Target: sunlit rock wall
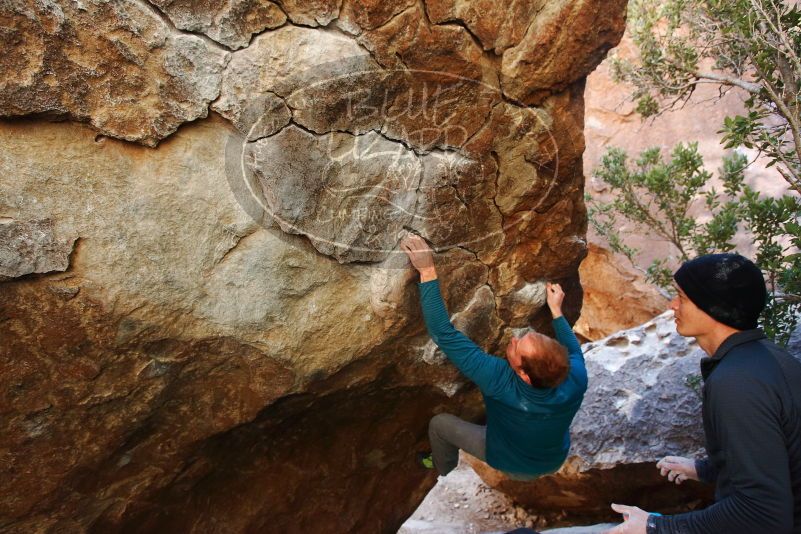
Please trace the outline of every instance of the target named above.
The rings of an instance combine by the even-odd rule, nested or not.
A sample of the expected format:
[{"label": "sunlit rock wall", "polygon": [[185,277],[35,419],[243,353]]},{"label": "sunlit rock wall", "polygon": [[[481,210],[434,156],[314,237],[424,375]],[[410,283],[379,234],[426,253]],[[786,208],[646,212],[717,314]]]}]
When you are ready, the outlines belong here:
[{"label": "sunlit rock wall", "polygon": [[581,315],[573,327],[576,333],[588,340],[597,340],[626,329],[632,328],[646,322],[668,309],[669,301],[656,287],[646,282],[644,274],[634,268],[626,261],[622,261],[610,251],[589,241],[587,257],[582,261],[579,272],[584,296],[582,304]]},{"label": "sunlit rock wall", "polygon": [[624,1],[461,2],[277,1],[11,0],[0,4],[0,314],[0,479],[0,531],[13,532],[394,532],[433,483],[433,476],[415,468],[414,453],[426,447],[427,418],[444,409],[478,418],[479,398],[426,342],[413,279],[396,244],[409,231],[424,235],[436,247],[446,300],[460,327],[494,352],[516,327],[545,325],[543,281],[560,279],[569,291],[568,313],[575,319],[581,299],[576,270],[586,252],[582,170],[584,78],[619,39],[624,25]]}]

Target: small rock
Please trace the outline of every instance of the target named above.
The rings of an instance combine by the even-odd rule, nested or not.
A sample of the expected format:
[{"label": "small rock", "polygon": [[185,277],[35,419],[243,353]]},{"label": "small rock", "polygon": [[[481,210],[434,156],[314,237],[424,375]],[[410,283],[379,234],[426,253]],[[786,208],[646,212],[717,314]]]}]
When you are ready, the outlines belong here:
[{"label": "small rock", "polygon": [[67,301],[72,299],[77,295],[79,291],[79,287],[57,286],[50,286],[48,289],[53,293],[63,300]]}]

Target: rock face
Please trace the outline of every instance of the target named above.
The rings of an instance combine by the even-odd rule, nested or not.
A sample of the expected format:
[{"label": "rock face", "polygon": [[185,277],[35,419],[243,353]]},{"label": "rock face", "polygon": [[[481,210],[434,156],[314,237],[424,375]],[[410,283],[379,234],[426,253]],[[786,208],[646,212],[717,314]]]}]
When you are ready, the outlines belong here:
[{"label": "rock face", "polygon": [[236,0],[222,4],[211,1],[201,2],[186,0],[148,0],[164,12],[178,29],[204,34],[218,43],[232,49],[236,49],[248,46],[251,36],[262,31],[279,27],[287,21],[287,15],[277,4],[262,0]]},{"label": "rock face", "polygon": [[153,146],[160,140],[172,133],[183,123],[207,116],[209,103],[219,95],[221,76],[228,55],[197,36],[177,33],[145,4],[133,0],[69,2],[11,0],[0,5],[0,20],[5,28],[0,33],[0,47],[3,51],[0,68],[4,74],[0,86],[0,116],[50,115],[88,122],[100,133]]},{"label": "rock face", "polygon": [[514,481],[473,458],[472,464],[486,483],[507,494],[534,513],[548,519],[551,524],[566,520],[572,524],[620,518],[608,507],[613,502],[632,504],[647,510],[670,513],[696,507],[711,500],[713,488],[692,481],[676,486],[659,475],[654,463],[666,455],[701,457],[704,453],[700,389],[701,380],[699,362],[704,353],[694,342],[676,334],[671,311],[639,326],[583,346],[590,381],[583,405],[571,427],[572,447],[567,461],[557,473],[526,483]]},{"label": "rock face", "polygon": [[621,263],[610,251],[590,242],[587,257],[582,261],[579,272],[584,294],[581,316],[574,326],[576,333],[589,340],[598,340],[621,330],[632,328],[648,321],[667,309],[669,302],[655,287],[645,281],[643,275],[626,263]]},{"label": "rock face", "polygon": [[566,312],[575,318],[581,301],[576,268],[586,252],[582,165],[583,79],[622,32],[623,2],[510,2],[521,17],[488,24],[500,6],[488,2],[254,1],[210,2],[122,0],[40,1],[11,0],[0,5],[0,89],[0,315],[0,437],[0,530],[7,532],[395,532],[435,481],[414,467],[414,452],[426,448],[426,421],[443,409],[475,419],[482,408],[476,392],[430,350],[418,308],[416,287],[397,243],[405,231],[422,234],[436,247],[445,298],[457,324],[489,350],[498,352],[514,328],[544,326],[542,283],[559,279],[569,291]]},{"label": "rock face", "polygon": [[[527,103],[535,103],[554,89],[554,81],[562,87],[579,79],[593,70],[599,59],[603,58],[608,50],[616,45],[624,28],[624,21],[616,15],[619,9],[625,9],[627,1],[614,0],[603,5],[589,0],[579,0],[574,2],[542,2],[540,9],[521,41],[503,53],[502,81],[509,94]],[[564,32],[563,20],[575,21],[585,30],[579,33]],[[499,16],[500,20],[508,20],[508,14]],[[588,50],[588,42],[593,44]]]},{"label": "rock face", "polygon": [[69,265],[69,256],[72,251],[76,238],[66,239],[57,238],[54,234],[52,221],[48,219],[19,222],[9,218],[0,219],[0,280],[4,280],[34,273],[46,273],[56,271],[65,271]]}]

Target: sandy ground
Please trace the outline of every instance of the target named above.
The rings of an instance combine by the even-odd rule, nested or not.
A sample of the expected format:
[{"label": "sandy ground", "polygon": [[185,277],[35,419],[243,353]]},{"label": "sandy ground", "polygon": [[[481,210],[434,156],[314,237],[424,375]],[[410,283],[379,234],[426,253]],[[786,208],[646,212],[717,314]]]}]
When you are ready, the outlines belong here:
[{"label": "sandy ground", "polygon": [[[497,534],[504,533],[519,527],[542,528],[537,516],[530,515],[522,508],[517,506],[505,495],[485,485],[464,460],[460,459],[459,466],[446,477],[440,477],[439,481],[414,513],[401,527],[397,534]],[[614,525],[592,525],[541,531],[556,534],[601,534]]]}]

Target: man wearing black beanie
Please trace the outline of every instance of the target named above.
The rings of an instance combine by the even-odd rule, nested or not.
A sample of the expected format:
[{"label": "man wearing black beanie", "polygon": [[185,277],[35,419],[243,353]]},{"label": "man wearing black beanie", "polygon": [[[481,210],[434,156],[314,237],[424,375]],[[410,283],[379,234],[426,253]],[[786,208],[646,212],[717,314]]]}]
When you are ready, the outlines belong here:
[{"label": "man wearing black beanie", "polygon": [[713,533],[782,534],[801,534],[801,363],[767,339],[757,327],[758,318],[765,304],[767,295],[762,272],[751,262],[738,254],[713,254],[688,261],[674,274],[678,295],[671,303],[678,333],[695,339],[708,356],[700,360],[703,380],[703,417],[708,457],[696,460],[678,457],[666,457],[656,464],[662,474],[677,484],[692,479],[716,484],[716,503],[706,509],[669,516],[650,514],[636,507],[612,505],[613,509],[624,516],[625,522],[609,532],[616,534],[709,534]]}]

